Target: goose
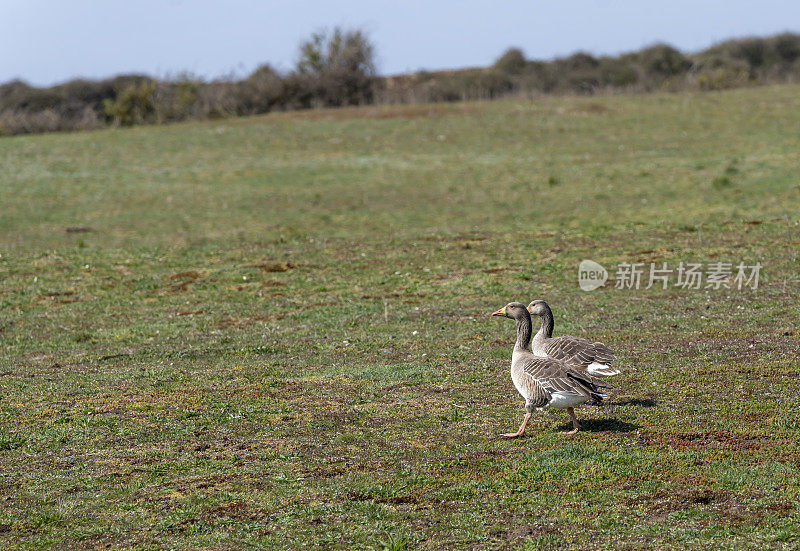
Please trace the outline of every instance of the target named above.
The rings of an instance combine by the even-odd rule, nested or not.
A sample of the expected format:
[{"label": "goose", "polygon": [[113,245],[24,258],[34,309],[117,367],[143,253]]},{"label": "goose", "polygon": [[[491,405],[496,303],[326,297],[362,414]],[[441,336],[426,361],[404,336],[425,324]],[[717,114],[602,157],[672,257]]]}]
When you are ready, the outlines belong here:
[{"label": "goose", "polygon": [[558,360],[547,357],[538,357],[531,352],[532,324],[531,315],[523,303],[512,302],[491,315],[514,319],[517,324],[517,338],[512,356],[511,375],[514,386],[526,401],[526,413],[523,421],[517,432],[501,435],[510,438],[520,437],[523,433],[534,408],[540,410],[546,407],[565,409],[571,418],[573,430],[564,434],[573,435],[582,428],[574,413],[574,407],[588,401],[599,403],[605,395],[600,392],[598,388],[611,388],[607,384]]},{"label": "goose", "polygon": [[528,307],[529,313],[542,318],[542,324],[532,341],[532,352],[538,357],[549,357],[563,361],[575,369],[584,371],[590,375],[602,377],[617,375],[621,372],[611,365],[615,356],[613,352],[602,343],[598,342],[593,343],[583,338],[571,336],[552,337],[554,322],[553,314],[548,304],[543,300],[533,300]]}]

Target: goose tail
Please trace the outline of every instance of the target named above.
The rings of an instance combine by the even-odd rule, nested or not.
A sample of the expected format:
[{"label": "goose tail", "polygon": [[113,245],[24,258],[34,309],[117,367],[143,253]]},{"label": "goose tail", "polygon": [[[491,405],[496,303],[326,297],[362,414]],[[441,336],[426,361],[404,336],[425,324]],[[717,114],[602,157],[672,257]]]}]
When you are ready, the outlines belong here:
[{"label": "goose tail", "polygon": [[614,376],[622,373],[617,369],[609,365],[596,362],[593,362],[587,366],[586,371],[588,374],[594,377],[605,377]]}]

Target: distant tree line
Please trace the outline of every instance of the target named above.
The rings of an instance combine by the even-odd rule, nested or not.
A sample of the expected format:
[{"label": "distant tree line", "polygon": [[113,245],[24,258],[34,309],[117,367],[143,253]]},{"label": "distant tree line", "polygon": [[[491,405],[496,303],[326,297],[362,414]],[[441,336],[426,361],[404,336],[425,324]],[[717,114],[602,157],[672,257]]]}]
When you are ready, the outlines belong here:
[{"label": "distant tree line", "polygon": [[317,33],[300,45],[300,57],[295,69],[283,74],[264,64],[243,80],[204,80],[187,75],[160,81],[144,75],[126,75],[100,81],[78,79],[48,88],[36,88],[18,80],[0,85],[0,135],[92,129],[112,125],[120,126],[253,115],[273,111],[370,104],[440,102],[554,94],[636,93],[656,91],[712,90],[767,83],[800,81],[800,35],[787,33],[765,38],[749,38],[725,41],[696,54],[685,54],[663,43],[618,56],[595,57],[582,52],[549,61],[528,60],[519,48],[510,48],[490,67],[449,71],[425,72],[389,77],[376,76],[374,47],[362,31],[336,29],[329,33]]},{"label": "distant tree line", "polygon": [[422,72],[383,79],[382,85],[375,93],[377,102],[431,102],[523,96],[612,93],[641,93],[655,91],[695,91],[723,89],[758,84],[800,81],[800,35],[787,33],[767,38],[749,38],[725,41],[696,54],[685,54],[667,44],[658,44],[618,56],[597,57],[581,52],[549,61],[528,60],[519,48],[509,48],[491,67],[439,72]]}]

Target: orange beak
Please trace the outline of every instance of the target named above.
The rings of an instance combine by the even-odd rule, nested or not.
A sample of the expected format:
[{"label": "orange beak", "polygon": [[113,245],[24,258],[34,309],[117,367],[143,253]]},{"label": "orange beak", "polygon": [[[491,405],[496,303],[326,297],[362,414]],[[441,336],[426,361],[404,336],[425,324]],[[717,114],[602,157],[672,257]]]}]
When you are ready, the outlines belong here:
[{"label": "orange beak", "polygon": [[496,311],[491,315],[493,316],[501,316],[506,317],[506,308],[504,305],[504,307]]}]

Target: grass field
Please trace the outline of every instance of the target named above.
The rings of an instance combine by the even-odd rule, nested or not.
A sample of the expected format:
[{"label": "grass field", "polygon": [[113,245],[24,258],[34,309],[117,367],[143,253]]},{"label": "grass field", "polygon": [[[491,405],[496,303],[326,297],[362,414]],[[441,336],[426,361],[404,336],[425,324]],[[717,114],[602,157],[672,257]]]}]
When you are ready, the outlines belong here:
[{"label": "grass field", "polygon": [[[0,139],[0,548],[415,549],[800,549],[800,391],[800,264],[800,86],[778,86],[696,95],[656,95],[332,110],[160,127]],[[577,410],[585,429],[570,439],[559,433],[570,426],[565,412],[536,413],[524,439],[504,440],[497,435],[517,428],[524,410],[509,375],[514,323],[489,316],[509,300],[547,299],[556,314],[556,333],[593,337],[615,348],[622,371],[606,404]],[[763,264],[758,289],[614,289],[613,267],[622,262]],[[577,264],[588,257],[610,268],[612,282],[588,294],[577,287]]]}]

